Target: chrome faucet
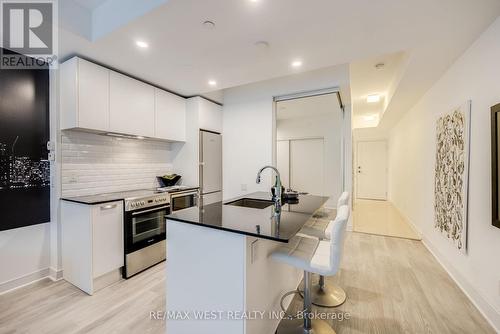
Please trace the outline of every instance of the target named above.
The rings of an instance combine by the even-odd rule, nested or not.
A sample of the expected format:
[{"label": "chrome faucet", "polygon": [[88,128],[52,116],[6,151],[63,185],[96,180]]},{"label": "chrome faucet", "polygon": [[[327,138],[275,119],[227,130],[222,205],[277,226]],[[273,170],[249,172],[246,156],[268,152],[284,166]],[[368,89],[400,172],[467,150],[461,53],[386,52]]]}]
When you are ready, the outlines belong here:
[{"label": "chrome faucet", "polygon": [[261,168],[257,174],[256,182],[258,185],[261,181],[261,173],[266,169],[273,169],[275,172],[277,176],[277,181],[275,186],[273,186],[274,190],[274,196],[273,198],[274,202],[275,210],[276,214],[281,212],[281,207],[282,187],[280,175],[278,169],[272,166],[263,166],[265,167]]}]

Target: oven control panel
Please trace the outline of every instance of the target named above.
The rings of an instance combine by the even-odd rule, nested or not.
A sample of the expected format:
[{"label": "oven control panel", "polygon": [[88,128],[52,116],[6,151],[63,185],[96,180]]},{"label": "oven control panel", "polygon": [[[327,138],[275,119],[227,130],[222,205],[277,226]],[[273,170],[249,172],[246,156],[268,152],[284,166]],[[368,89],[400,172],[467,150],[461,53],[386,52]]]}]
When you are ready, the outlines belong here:
[{"label": "oven control panel", "polygon": [[132,211],[152,207],[158,206],[165,205],[170,203],[170,198],[168,194],[158,194],[153,196],[130,199],[125,199],[125,211]]}]

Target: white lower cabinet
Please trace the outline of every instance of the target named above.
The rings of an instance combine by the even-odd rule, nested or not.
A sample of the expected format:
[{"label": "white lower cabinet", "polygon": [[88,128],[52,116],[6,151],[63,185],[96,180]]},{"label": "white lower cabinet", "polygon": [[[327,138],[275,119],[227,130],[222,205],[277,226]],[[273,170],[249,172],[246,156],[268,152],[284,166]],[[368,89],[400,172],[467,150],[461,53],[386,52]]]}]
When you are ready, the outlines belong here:
[{"label": "white lower cabinet", "polygon": [[123,207],[123,201],[119,201],[93,205],[89,205],[65,201],[61,201],[62,242],[62,254],[63,278],[72,284],[91,295],[96,291],[121,279],[121,269],[124,264]]}]

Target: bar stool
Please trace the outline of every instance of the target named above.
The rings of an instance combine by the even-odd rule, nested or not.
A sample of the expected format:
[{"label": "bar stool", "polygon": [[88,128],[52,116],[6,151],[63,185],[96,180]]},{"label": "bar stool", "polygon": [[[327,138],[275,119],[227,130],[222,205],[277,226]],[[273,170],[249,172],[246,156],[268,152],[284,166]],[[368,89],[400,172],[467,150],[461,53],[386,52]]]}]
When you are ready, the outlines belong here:
[{"label": "bar stool", "polygon": [[[320,275],[318,284],[312,285],[311,292],[312,304],[323,307],[337,307],[344,303],[347,297],[345,291],[339,286],[331,283],[326,285],[324,275]],[[315,226],[303,228],[299,233],[300,236],[317,238],[321,240],[328,240],[332,238],[332,230],[335,220],[329,223],[323,231],[321,226]],[[339,215],[340,209],[343,205],[347,207],[347,214],[349,219],[349,200],[350,196],[348,192],[343,192],[337,203],[337,218]]]},{"label": "bar stool", "polygon": [[[331,221],[326,224],[320,221],[315,220],[310,223],[307,223],[298,233],[299,236],[307,237],[311,237],[321,239],[329,239],[331,234],[331,227],[330,225]],[[339,198],[337,202],[337,212],[340,208],[340,207],[345,205],[349,206],[349,200],[350,196],[348,192],[343,192]]]},{"label": "bar stool", "polygon": [[311,288],[311,277],[313,273],[321,275],[331,276],[336,274],[340,267],[345,236],[345,232],[349,214],[349,208],[343,205],[339,210],[337,217],[332,223],[332,234],[333,238],[330,240],[321,240],[297,236],[290,244],[281,247],[271,254],[271,258],[275,260],[295,267],[304,270],[304,308],[303,315],[304,319],[284,320],[283,324],[277,329],[277,334],[290,333],[327,334],[335,334],[335,332],[327,322],[317,319],[311,319],[312,313]]}]

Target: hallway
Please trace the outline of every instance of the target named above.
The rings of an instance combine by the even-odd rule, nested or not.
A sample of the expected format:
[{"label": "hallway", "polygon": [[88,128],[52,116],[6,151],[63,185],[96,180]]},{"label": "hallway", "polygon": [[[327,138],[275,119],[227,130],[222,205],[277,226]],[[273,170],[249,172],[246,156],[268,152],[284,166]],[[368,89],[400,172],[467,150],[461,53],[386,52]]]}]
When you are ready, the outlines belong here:
[{"label": "hallway", "polygon": [[418,240],[422,239],[415,230],[389,201],[373,200],[365,200],[357,199],[354,204],[353,217],[353,230],[356,232],[378,235]]}]

